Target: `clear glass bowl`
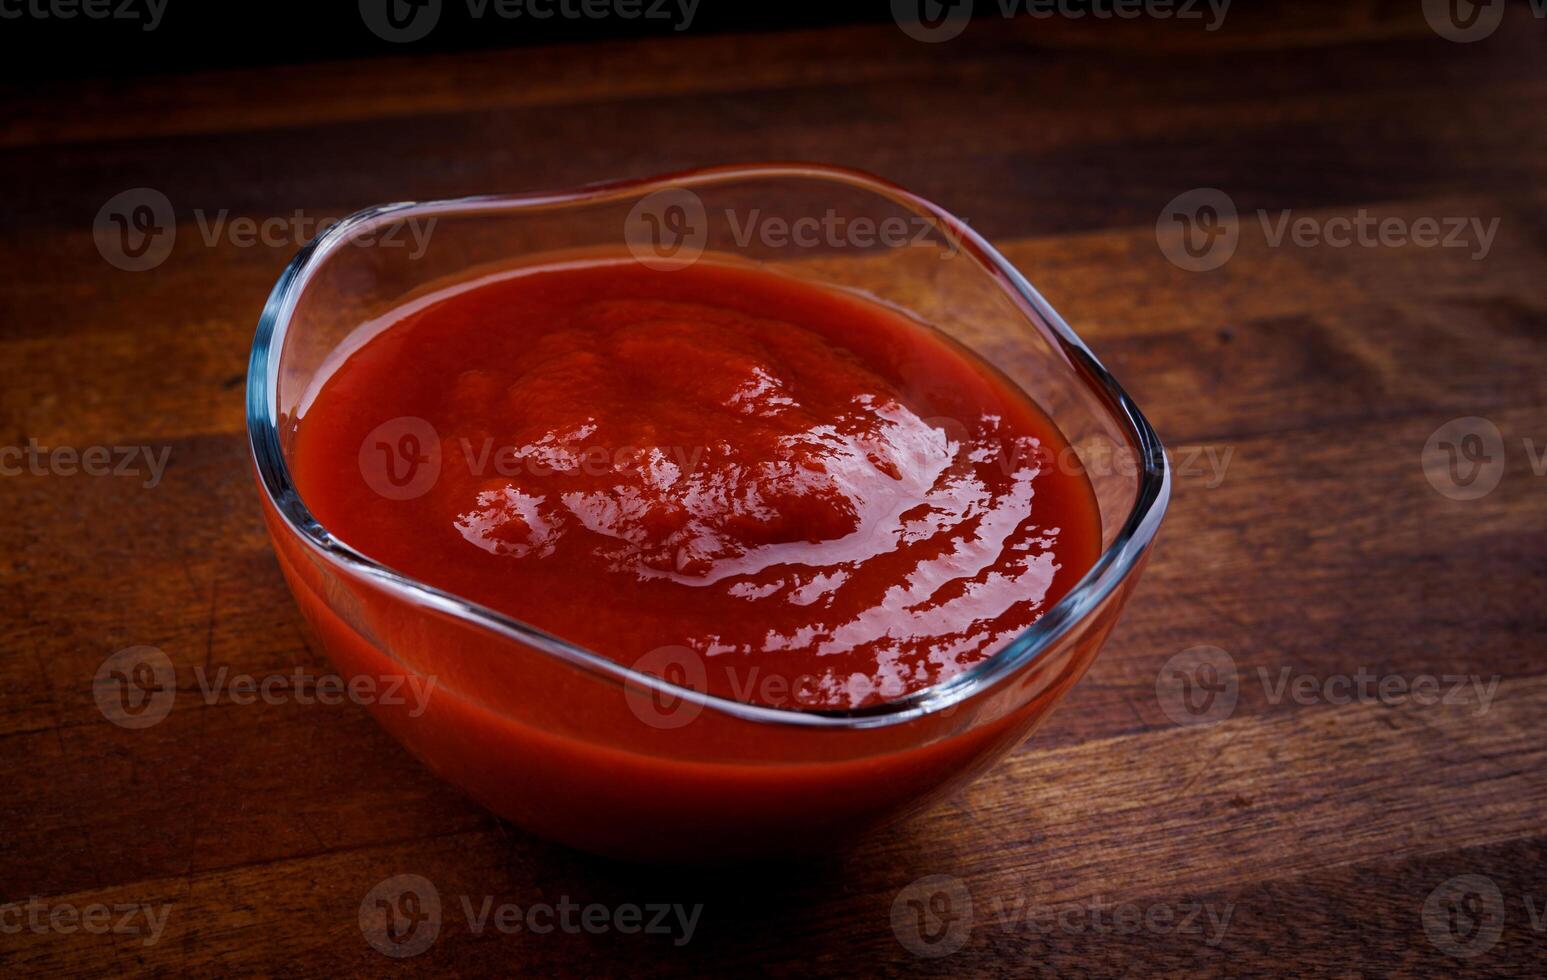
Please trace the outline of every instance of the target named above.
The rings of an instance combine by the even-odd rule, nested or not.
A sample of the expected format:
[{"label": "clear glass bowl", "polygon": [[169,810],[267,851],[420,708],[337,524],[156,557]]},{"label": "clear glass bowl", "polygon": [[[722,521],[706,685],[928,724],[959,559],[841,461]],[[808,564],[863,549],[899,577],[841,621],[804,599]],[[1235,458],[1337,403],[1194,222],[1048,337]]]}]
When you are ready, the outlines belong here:
[{"label": "clear glass bowl", "polygon": [[[500,815],[539,835],[590,851],[641,860],[710,860],[827,848],[936,799],[966,782],[1026,737],[1090,665],[1137,579],[1168,502],[1169,475],[1161,443],[1135,405],[1062,319],[1005,259],[964,223],[927,201],[868,174],[814,165],[752,165],[708,169],[558,192],[384,205],[351,216],[302,249],[275,284],[258,325],[248,375],[248,429],[266,522],[288,584],[322,647],[345,678],[372,678],[378,692],[432,682],[429,700],[376,698],[370,707],[389,730],[432,769]],[[320,525],[296,491],[290,471],[295,426],[313,390],[364,325],[433,288],[494,268],[560,256],[622,253],[663,269],[704,256],[762,266],[865,295],[906,311],[971,348],[1029,394],[1061,430],[1090,477],[1099,503],[1103,553],[1083,580],[1014,641],[949,682],[861,710],[813,710],[741,703],[697,690],[690,669],[637,670],[385,567]]]}]

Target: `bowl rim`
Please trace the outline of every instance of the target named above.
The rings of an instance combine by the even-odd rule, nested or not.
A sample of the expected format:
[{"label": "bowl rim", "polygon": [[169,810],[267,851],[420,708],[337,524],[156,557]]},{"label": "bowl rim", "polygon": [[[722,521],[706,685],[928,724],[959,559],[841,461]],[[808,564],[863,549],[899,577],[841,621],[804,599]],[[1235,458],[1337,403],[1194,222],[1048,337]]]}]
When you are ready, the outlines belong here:
[{"label": "bowl rim", "polygon": [[[912,721],[962,703],[1030,665],[1092,613],[1140,563],[1153,542],[1169,500],[1171,473],[1161,440],[1139,408],[1074,331],[1017,269],[965,222],[935,204],[891,182],[862,171],[822,164],[774,162],[703,167],[653,176],[587,184],[569,190],[473,196],[442,200],[397,202],[363,209],[337,222],[302,247],[286,267],[269,294],[256,329],[247,372],[246,413],[251,458],[266,499],[291,532],[325,560],[415,602],[469,622],[620,684],[684,699],[699,706],[750,721],[822,728],[870,728]],[[1000,285],[1021,312],[1045,325],[1077,373],[1095,392],[1138,450],[1138,493],[1115,538],[1076,585],[1029,627],[996,652],[953,678],[895,699],[855,709],[777,707],[733,700],[644,673],[497,611],[419,581],[357,551],[323,527],[302,502],[286,465],[279,438],[278,372],[287,332],[298,300],[321,261],[367,226],[405,217],[403,211],[450,213],[525,209],[636,197],[658,190],[729,183],[751,178],[827,180],[869,190],[922,214]]]}]

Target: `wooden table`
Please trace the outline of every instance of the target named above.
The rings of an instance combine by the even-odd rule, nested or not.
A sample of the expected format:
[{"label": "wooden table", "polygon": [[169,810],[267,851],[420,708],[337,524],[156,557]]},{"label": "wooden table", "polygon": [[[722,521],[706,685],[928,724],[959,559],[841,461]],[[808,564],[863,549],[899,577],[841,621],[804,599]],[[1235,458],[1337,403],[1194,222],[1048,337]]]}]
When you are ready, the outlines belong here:
[{"label": "wooden table", "polygon": [[[22,473],[0,478],[0,832],[0,970],[11,975],[444,972],[462,975],[740,972],[1020,974],[1541,972],[1546,894],[1547,482],[1537,458],[1547,446],[1547,29],[1521,4],[1486,41],[1453,44],[1430,31],[1414,1],[1296,13],[1291,5],[1230,12],[1226,25],[979,18],[951,43],[919,44],[888,23],[803,33],[707,36],[328,64],[6,91],[0,134],[5,223],[0,282],[0,444],[19,447],[148,446],[171,460],[154,487],[141,457],[133,477]],[[825,862],[696,873],[621,867],[543,843],[497,821],[425,772],[358,707],[204,701],[196,677],[327,672],[305,640],[260,522],[243,425],[244,364],[262,301],[297,242],[249,245],[202,229],[218,216],[335,218],[374,202],[551,187],[719,162],[815,159],[879,172],[963,215],[1005,250],[1123,380],[1183,463],[1159,549],[1104,654],[1037,737],[948,804]],[[472,931],[458,896],[517,905],[703,903],[692,936]],[[424,875],[444,899],[443,927],[428,951],[394,965],[365,942],[358,910],[372,886],[401,872]],[[149,272],[121,272],[94,247],[93,217],[114,194],[141,186],[165,193],[180,223],[172,255]],[[177,669],[177,705],[160,724],[134,731],[106,721],[92,693],[104,658],[134,644],[162,649]],[[1212,272],[1179,268],[1158,248],[1156,224],[1169,200],[1198,186],[1224,190],[1242,215],[1236,255]],[[1177,725],[1162,704],[1173,656],[1201,645],[1225,651],[1238,684],[1233,712]],[[918,957],[904,941],[905,886],[931,875],[957,879],[973,910],[950,956]],[[1497,488],[1474,500],[1420,463],[1426,443],[1446,422],[1487,418],[1504,449],[1476,462]],[[1421,233],[1423,218],[1499,219],[1488,248],[1327,242],[1360,213]],[[101,905],[125,931],[66,931],[78,913]],[[1269,241],[1282,208],[1311,222],[1301,240]],[[1436,441],[1470,448],[1454,425]]]}]

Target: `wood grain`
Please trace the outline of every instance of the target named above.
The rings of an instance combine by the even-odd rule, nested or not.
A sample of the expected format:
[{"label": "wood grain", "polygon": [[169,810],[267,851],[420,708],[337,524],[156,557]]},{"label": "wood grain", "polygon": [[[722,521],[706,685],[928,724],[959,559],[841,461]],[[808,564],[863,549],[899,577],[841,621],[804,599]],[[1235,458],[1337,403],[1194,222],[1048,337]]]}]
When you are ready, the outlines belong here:
[{"label": "wood grain", "polygon": [[[1410,4],[1359,3],[1315,15],[1285,3],[1232,14],[1224,27],[989,19],[949,44],[917,45],[890,25],[426,56],[46,86],[9,93],[0,129],[0,178],[28,192],[5,197],[0,245],[0,445],[142,445],[171,451],[164,479],[0,476],[0,755],[8,780],[0,806],[0,903],[166,908],[163,933],[0,932],[0,970],[17,975],[499,973],[1138,974],[1527,975],[1543,961],[1547,712],[1547,481],[1532,465],[1547,440],[1547,134],[1546,30],[1520,4],[1485,43],[1442,42]],[[425,772],[356,706],[206,704],[195,677],[222,669],[259,676],[330,669],[307,642],[264,535],[246,461],[241,392],[249,341],[266,293],[293,248],[203,243],[194,212],[332,218],[377,201],[551,187],[725,161],[802,157],[871,169],[930,196],[985,231],[1084,335],[1193,470],[1180,473],[1159,549],[1104,653],[1039,735],[955,799],[850,851],[805,865],[686,873],[612,865],[534,840],[492,818]],[[1492,249],[1272,247],[1255,215],[1287,208],[1300,217],[1498,218]],[[474,932],[459,902],[703,905],[690,942],[657,935]],[[178,209],[179,239],[170,260],[150,273],[120,273],[96,254],[90,223],[104,200],[135,185],[160,188]],[[1179,270],[1156,247],[1154,222],[1168,199],[1200,185],[1227,190],[1244,218],[1237,256],[1209,274]],[[107,654],[134,643],[159,646],[178,668],[177,706],[162,724],[137,732],[108,723],[92,698],[92,677]],[[370,887],[402,872],[429,877],[443,898],[442,933],[425,954],[393,965],[364,942],[357,914]],[[1419,465],[1424,441],[1446,421],[1485,415],[1505,437],[1506,470],[1495,492],[1465,503],[1436,494]],[[939,960],[915,957],[892,930],[891,907],[901,888],[926,875],[955,876],[972,896],[971,931],[960,950]],[[1199,644],[1227,650],[1241,682],[1235,711],[1216,726],[1177,726],[1156,697],[1163,664]],[[1503,926],[1480,956],[1450,956],[1423,910],[1433,890],[1459,875],[1483,875],[1499,888]],[[1492,692],[1429,706],[1404,697],[1335,703],[1325,682],[1360,672],[1383,678],[1464,675]],[[1163,917],[1198,911],[1197,929],[1103,928],[1120,906]],[[1286,670],[1322,692],[1298,698],[1275,688]]]}]

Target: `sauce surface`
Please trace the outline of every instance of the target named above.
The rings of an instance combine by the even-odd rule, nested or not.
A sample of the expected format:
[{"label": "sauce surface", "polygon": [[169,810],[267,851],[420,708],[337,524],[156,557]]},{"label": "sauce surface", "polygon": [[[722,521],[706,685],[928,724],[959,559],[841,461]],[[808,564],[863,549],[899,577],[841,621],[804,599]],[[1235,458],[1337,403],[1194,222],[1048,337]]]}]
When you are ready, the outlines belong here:
[{"label": "sauce surface", "polygon": [[704,261],[676,271],[653,271],[624,258],[511,270],[442,289],[370,328],[302,405],[291,459],[296,488],[316,518],[340,539],[388,566],[628,665],[662,647],[685,647],[702,659],[710,692],[739,700],[802,708],[853,708],[893,699],[946,680],[992,654],[1034,622],[1081,578],[1099,556],[1100,533],[1093,493],[1062,437],[1039,409],[984,363],[944,337],[877,303],[768,272]]}]

